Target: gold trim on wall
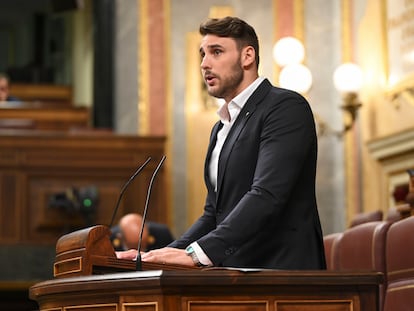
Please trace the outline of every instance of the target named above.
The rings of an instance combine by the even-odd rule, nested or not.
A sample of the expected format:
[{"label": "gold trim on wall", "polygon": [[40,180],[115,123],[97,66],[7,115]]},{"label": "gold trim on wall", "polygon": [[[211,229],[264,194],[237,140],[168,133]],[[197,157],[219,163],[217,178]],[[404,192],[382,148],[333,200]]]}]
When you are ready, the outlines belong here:
[{"label": "gold trim on wall", "polygon": [[341,21],[342,55],[342,62],[351,62],[353,59],[353,55],[351,47],[352,47],[352,25],[351,0],[342,0],[341,5],[342,16]]},{"label": "gold trim on wall", "polygon": [[[292,4],[293,24],[292,29],[290,29],[290,35],[298,39],[302,42],[304,46],[306,45],[305,38],[304,26],[305,22],[304,11],[304,0],[294,0]],[[279,7],[280,0],[273,0],[272,4],[273,20],[273,29],[274,34],[273,36],[274,40],[273,45],[278,41],[276,40],[282,39],[278,35],[278,16],[280,8]],[[279,85],[278,80],[281,69],[276,63],[277,62],[273,61],[273,80],[275,85]]]},{"label": "gold trim on wall", "polygon": [[388,87],[386,91],[386,95],[396,108],[399,108],[402,102],[405,102],[413,106],[414,106],[414,73],[408,76],[391,87]]},{"label": "gold trim on wall", "polygon": [[223,18],[227,16],[233,16],[234,14],[234,9],[230,6],[211,6],[209,10],[209,18]]},{"label": "gold trim on wall", "polygon": [[383,52],[384,50],[383,57],[384,70],[385,76],[385,81],[383,82],[387,83],[387,81],[389,74],[389,64],[387,52],[388,48],[387,24],[387,9],[386,0],[382,0],[381,3],[381,20],[382,24],[383,44]]},{"label": "gold trim on wall", "polygon": [[298,39],[305,45],[304,24],[304,0],[294,0],[293,6],[294,22],[294,36]]},{"label": "gold trim on wall", "polygon": [[148,134],[149,128],[149,79],[150,81],[149,72],[149,52],[148,48],[149,44],[148,29],[149,22],[148,9],[148,0],[136,0],[139,1],[138,6],[139,10],[138,14],[139,18],[138,47],[138,71],[138,83],[137,87],[138,97],[137,107],[138,119],[138,134],[143,135]]},{"label": "gold trim on wall", "polygon": [[[166,146],[166,156],[168,160],[164,165],[166,173],[166,191],[167,203],[166,210],[168,211],[167,216],[167,223],[172,224],[173,219],[172,200],[173,202],[174,184],[172,181],[172,164],[174,163],[173,156],[173,147],[174,143],[173,126],[173,90],[171,76],[171,49],[167,48],[165,52],[166,62],[166,90],[167,94],[166,99],[166,129],[167,133]],[[164,2],[163,6],[165,11],[165,18],[164,28],[166,47],[171,47],[171,5],[170,0],[163,0]]]},{"label": "gold trim on wall", "polygon": [[[361,195],[361,179],[360,175],[361,167],[360,153],[361,151],[358,142],[360,134],[358,124],[355,124],[352,130],[347,133],[344,137],[344,144],[345,148],[344,152],[345,164],[345,183],[346,187],[345,191],[346,197],[345,196],[346,215],[347,223],[351,220],[355,214],[362,212]],[[354,62],[353,43],[354,36],[353,27],[353,6],[354,0],[342,0],[341,5],[341,30],[342,62]],[[343,114],[344,122],[346,122],[347,115]]]},{"label": "gold trim on wall", "polygon": [[381,14],[384,38],[383,39],[384,44],[383,48],[384,50],[385,78],[386,90],[385,94],[388,99],[396,108],[400,108],[400,104],[404,102],[414,106],[414,72],[410,73],[403,77],[393,85],[390,85],[390,66],[391,66],[389,54],[389,43],[388,12],[388,8],[387,1],[391,0],[381,0]]}]

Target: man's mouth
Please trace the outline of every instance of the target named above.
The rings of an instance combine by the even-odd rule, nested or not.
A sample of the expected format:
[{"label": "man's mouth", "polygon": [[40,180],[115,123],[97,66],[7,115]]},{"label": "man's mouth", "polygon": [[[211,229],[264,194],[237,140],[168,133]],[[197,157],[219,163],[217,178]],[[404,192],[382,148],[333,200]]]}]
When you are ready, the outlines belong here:
[{"label": "man's mouth", "polygon": [[206,74],[204,77],[204,78],[206,82],[206,84],[211,85],[213,85],[216,78],[216,76],[212,74]]}]

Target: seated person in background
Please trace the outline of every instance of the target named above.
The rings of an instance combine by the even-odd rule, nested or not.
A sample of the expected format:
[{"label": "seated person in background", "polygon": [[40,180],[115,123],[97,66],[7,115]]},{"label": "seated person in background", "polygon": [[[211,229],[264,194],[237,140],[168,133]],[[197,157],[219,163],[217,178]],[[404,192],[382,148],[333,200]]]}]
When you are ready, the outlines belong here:
[{"label": "seated person in background", "polygon": [[[111,228],[111,241],[114,247],[115,251],[119,251],[138,248],[139,239],[142,222],[142,216],[136,213],[131,213],[123,216],[120,220],[118,225]],[[174,239],[168,227],[163,224],[152,222],[146,222],[144,228],[141,244],[141,251],[148,251],[164,247],[173,241]]]},{"label": "seated person in background", "polygon": [[18,101],[18,99],[16,97],[10,96],[9,91],[9,87],[10,81],[9,77],[5,74],[4,73],[0,73],[0,102],[5,101]]}]

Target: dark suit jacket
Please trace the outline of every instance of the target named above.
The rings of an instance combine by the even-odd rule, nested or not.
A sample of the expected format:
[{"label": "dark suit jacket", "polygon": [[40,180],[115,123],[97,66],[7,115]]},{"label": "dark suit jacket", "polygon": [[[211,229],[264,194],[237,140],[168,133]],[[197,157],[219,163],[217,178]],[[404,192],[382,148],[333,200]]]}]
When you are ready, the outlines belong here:
[{"label": "dark suit jacket", "polygon": [[221,126],[221,122],[217,122],[212,130],[205,165],[205,181],[208,191],[203,214],[181,238],[173,242],[170,246],[184,248],[194,241],[198,243],[215,266],[268,268],[275,269],[325,269],[325,260],[322,233],[315,195],[315,183],[317,152],[317,140],[313,115],[307,101],[300,95],[291,91],[273,87],[268,80],[264,80],[250,97],[233,125],[223,146],[219,160],[217,187],[216,194],[208,176],[208,169],[211,153],[215,145],[217,133]]},{"label": "dark suit jacket", "polygon": [[173,236],[170,230],[166,225],[154,222],[147,222],[149,234],[149,239],[147,249],[146,251],[148,251],[161,248],[166,246],[174,240]]}]

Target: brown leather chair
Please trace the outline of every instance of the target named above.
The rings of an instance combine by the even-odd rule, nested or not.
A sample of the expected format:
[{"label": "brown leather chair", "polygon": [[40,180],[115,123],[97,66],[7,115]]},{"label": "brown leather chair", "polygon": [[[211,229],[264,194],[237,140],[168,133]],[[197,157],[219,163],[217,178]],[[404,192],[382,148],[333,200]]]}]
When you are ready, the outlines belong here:
[{"label": "brown leather chair", "polygon": [[392,222],[395,222],[401,220],[403,218],[400,211],[399,211],[397,207],[393,207],[388,210],[385,220]]},{"label": "brown leather chair", "polygon": [[326,260],[327,270],[335,270],[334,259],[334,255],[333,251],[334,245],[338,239],[342,236],[342,232],[336,232],[338,233],[334,233],[328,234],[323,237],[324,245],[325,256]]},{"label": "brown leather chair", "polygon": [[374,221],[379,221],[383,220],[383,213],[381,210],[377,210],[375,211],[367,212],[356,214],[351,221],[350,226],[351,227],[353,227],[359,225],[363,223]]},{"label": "brown leather chair", "polygon": [[[342,235],[334,242],[332,251],[333,253],[333,265],[335,270],[346,271],[344,270],[376,271],[381,272],[386,276],[386,266],[385,255],[387,234],[392,223],[387,221],[373,221],[364,223],[348,229],[344,231]],[[380,287],[380,310],[382,310],[386,286],[386,280]]]},{"label": "brown leather chair", "polygon": [[414,223],[414,216],[409,217],[393,223],[390,228],[387,236],[386,251],[387,288],[385,294],[384,311],[393,311],[414,310]]}]

